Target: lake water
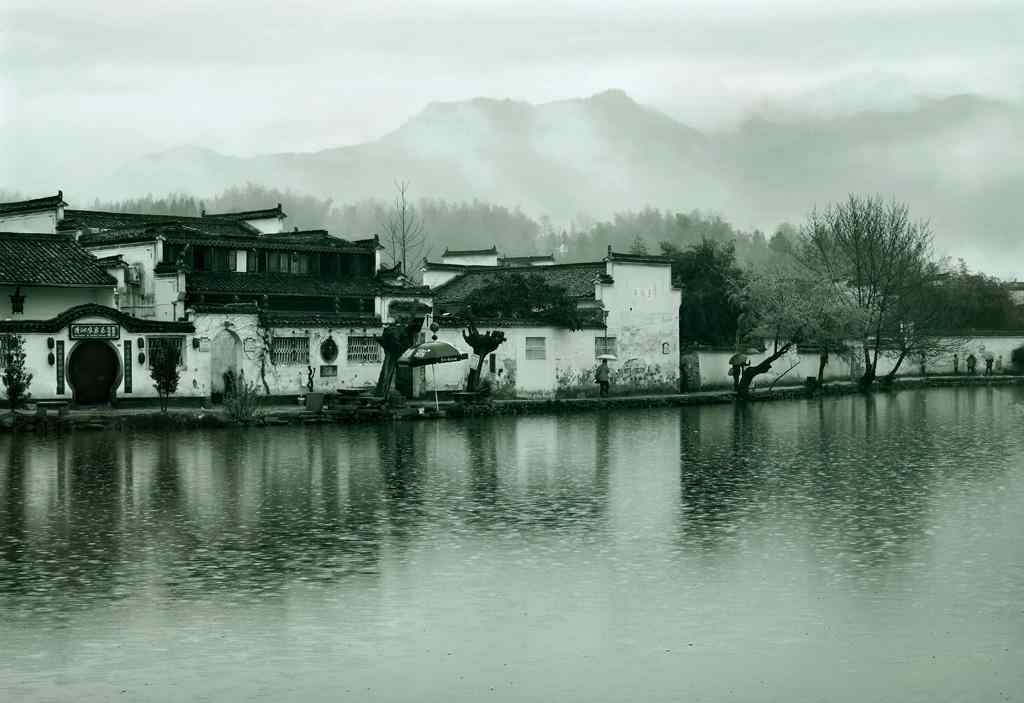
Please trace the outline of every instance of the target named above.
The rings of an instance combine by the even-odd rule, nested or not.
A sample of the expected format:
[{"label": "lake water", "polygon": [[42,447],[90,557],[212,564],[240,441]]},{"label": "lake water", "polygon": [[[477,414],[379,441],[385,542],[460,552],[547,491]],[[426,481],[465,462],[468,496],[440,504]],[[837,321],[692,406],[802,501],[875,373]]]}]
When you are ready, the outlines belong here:
[{"label": "lake water", "polygon": [[1009,387],[900,392],[894,395],[549,417],[504,418],[356,427],[319,426],[188,433],[80,433],[58,437],[0,435],[0,699],[7,701],[697,701],[1002,701],[1024,696],[1024,392]]}]

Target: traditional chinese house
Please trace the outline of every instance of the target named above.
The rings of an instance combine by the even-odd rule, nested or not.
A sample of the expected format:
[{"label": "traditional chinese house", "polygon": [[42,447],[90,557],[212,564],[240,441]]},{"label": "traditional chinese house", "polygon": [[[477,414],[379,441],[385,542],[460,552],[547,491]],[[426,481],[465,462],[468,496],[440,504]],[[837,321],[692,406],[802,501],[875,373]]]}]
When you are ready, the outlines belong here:
[{"label": "traditional chinese house", "polygon": [[[678,325],[681,290],[672,283],[671,262],[667,257],[624,254],[612,251],[601,261],[556,264],[548,257],[501,258],[494,248],[470,252],[446,252],[441,261],[423,263],[424,281],[432,281],[439,338],[470,354],[471,350],[460,334],[471,318],[481,330],[500,329],[507,339],[486,361],[483,371],[495,385],[517,396],[571,396],[597,392],[593,374],[602,357],[611,357],[613,387],[619,392],[638,393],[676,391],[678,387],[679,360]],[[546,285],[564,290],[579,309],[580,328],[573,331],[542,316],[521,315],[482,318],[468,309],[476,291],[504,286],[510,276],[538,277]],[[439,368],[436,376],[439,390],[448,392],[463,387],[473,359]],[[424,388],[430,390],[431,378],[427,378]]]},{"label": "traditional chinese house", "polygon": [[[30,391],[35,399],[64,399],[84,404],[108,403],[118,396],[155,396],[141,355],[145,349],[173,342],[195,330],[191,322],[139,319],[116,308],[117,266],[101,261],[82,248],[71,235],[59,233],[41,234],[0,233],[0,335],[17,334],[25,340],[26,364],[33,377]],[[4,355],[0,348],[0,367]]]},{"label": "traditional chinese house", "polygon": [[[98,340],[118,355],[110,398],[153,396],[145,348],[154,344],[171,345],[179,354],[182,374],[177,397],[217,398],[225,391],[225,373],[243,374],[270,395],[293,396],[312,389],[325,392],[373,385],[383,358],[375,338],[389,320],[423,315],[430,310],[430,290],[414,285],[398,271],[381,268],[381,248],[376,239],[346,240],[322,230],[286,230],[283,208],[190,217],[163,216],[70,209],[60,193],[53,197],[0,205],[0,242],[46,241],[54,244],[34,258],[37,268],[47,262],[87,277],[93,287],[79,286],[53,298],[46,310],[49,320],[89,304],[110,310],[105,324],[118,326],[117,337]],[[39,322],[32,313],[10,310],[9,328],[27,330],[27,321]],[[49,397],[52,391],[33,382],[34,397]],[[51,395],[80,399],[55,383]],[[30,285],[11,277],[14,287]],[[103,322],[95,313],[86,322]],[[123,382],[127,376],[135,381],[130,388]]]}]

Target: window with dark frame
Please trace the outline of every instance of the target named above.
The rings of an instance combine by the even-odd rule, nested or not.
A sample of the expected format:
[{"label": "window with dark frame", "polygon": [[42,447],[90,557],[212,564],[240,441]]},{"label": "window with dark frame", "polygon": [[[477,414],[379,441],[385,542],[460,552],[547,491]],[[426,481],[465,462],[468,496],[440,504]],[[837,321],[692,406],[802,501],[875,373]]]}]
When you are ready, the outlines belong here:
[{"label": "window with dark frame", "polygon": [[601,336],[599,337],[595,337],[595,357],[603,355],[610,355],[617,356],[617,341],[616,337],[607,337]]},{"label": "window with dark frame", "polygon": [[546,360],[546,337],[525,337],[525,360]]}]

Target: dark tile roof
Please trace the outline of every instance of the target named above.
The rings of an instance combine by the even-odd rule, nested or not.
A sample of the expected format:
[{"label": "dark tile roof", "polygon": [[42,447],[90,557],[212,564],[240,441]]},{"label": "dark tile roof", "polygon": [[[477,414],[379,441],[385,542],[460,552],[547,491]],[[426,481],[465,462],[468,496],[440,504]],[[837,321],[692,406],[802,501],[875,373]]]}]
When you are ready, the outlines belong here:
[{"label": "dark tile roof", "polygon": [[606,262],[588,262],[575,264],[558,264],[549,266],[501,267],[465,267],[462,274],[435,289],[435,298],[438,304],[449,304],[461,302],[477,289],[494,284],[500,277],[513,274],[539,276],[546,284],[564,288],[569,296],[579,299],[593,299],[595,294],[594,284],[596,279],[606,277]]},{"label": "dark tile roof", "polygon": [[62,234],[28,234],[0,233],[0,283],[15,285],[48,286],[115,286],[117,281],[99,266],[95,257],[84,249],[70,237]]},{"label": "dark tile roof", "polygon": [[372,277],[349,277],[337,279],[326,279],[314,276],[285,273],[249,273],[195,272],[187,275],[187,290],[193,294],[209,293],[213,294],[264,295],[308,297],[338,297],[363,296],[390,293],[396,295],[430,295],[430,290],[422,287],[412,288],[389,286]]},{"label": "dark tile roof", "polygon": [[438,262],[432,262],[425,259],[422,266],[422,270],[427,271],[454,271],[461,272],[473,268],[495,268],[493,267],[485,267],[462,264],[449,264]]},{"label": "dark tile roof", "polygon": [[380,244],[378,235],[374,235],[373,237],[369,238],[354,240],[352,243],[356,245],[363,246],[372,250],[384,250],[384,246]]},{"label": "dark tile roof", "polygon": [[647,263],[671,265],[672,260],[669,256],[657,255],[635,254],[608,251],[608,258],[613,261],[639,263]]},{"label": "dark tile roof", "polygon": [[26,213],[31,212],[54,209],[67,204],[63,201],[62,191],[58,191],[57,195],[21,201],[17,201],[0,203],[0,214]]},{"label": "dark tile roof", "polygon": [[[472,322],[482,330],[486,328],[546,328],[559,327],[550,322],[540,319],[506,318],[484,319],[472,318]],[[464,315],[455,313],[438,315],[432,319],[442,328],[447,329],[466,328],[471,320],[470,318]],[[603,319],[601,315],[596,313],[584,318],[579,329],[604,329]]]},{"label": "dark tile roof", "polygon": [[318,311],[299,311],[273,310],[260,313],[260,325],[268,328],[296,326],[333,327],[382,327],[383,323],[380,317],[372,315],[361,315],[354,313]]},{"label": "dark tile roof", "polygon": [[185,243],[201,246],[334,253],[368,253],[373,251],[373,240],[367,240],[370,244],[354,242],[331,236],[326,230],[310,230],[276,234],[260,235],[243,223],[227,220],[204,220],[193,219],[185,221],[172,221],[147,223],[140,225],[83,234],[79,239],[82,245],[88,247],[99,247],[123,244],[154,241],[159,236],[170,242]]},{"label": "dark tile roof", "polygon": [[442,256],[458,256],[481,255],[496,255],[497,251],[496,246],[492,245],[489,249],[469,250],[454,250],[446,248]]},{"label": "dark tile roof", "polygon": [[191,220],[173,220],[142,222],[130,225],[122,225],[84,233],[78,238],[81,244],[87,247],[153,241],[159,236],[167,237],[204,237],[224,240],[228,242],[246,241],[257,238],[259,234],[242,223],[227,221],[214,221],[207,223],[196,219]]},{"label": "dark tile roof", "polygon": [[283,211],[280,202],[275,208],[214,214],[203,212],[202,217],[209,219],[222,219],[239,220],[262,219],[281,217],[287,217]]},{"label": "dark tile roof", "polygon": [[67,231],[80,229],[101,231],[110,230],[144,230],[148,226],[166,225],[176,223],[200,228],[206,226],[205,230],[213,232],[236,233],[240,235],[259,235],[258,230],[242,221],[224,220],[178,215],[161,215],[66,209],[59,229]]},{"label": "dark tile roof", "polygon": [[96,258],[96,264],[102,268],[117,267],[126,267],[127,263],[123,261],[123,256],[119,254]]},{"label": "dark tile roof", "polygon": [[223,314],[227,313],[238,314],[258,314],[260,310],[257,302],[247,301],[248,302],[214,304],[196,303],[189,304],[187,307],[188,311],[194,313],[212,313]]},{"label": "dark tile roof", "polygon": [[84,317],[104,317],[121,325],[129,333],[176,333],[183,334],[192,333],[196,330],[191,322],[177,321],[163,321],[137,318],[115,309],[96,304],[85,304],[70,308],[56,317],[45,320],[18,320],[0,321],[0,332],[21,332],[54,333],[58,332],[69,324]]},{"label": "dark tile roof", "polygon": [[510,257],[503,257],[499,258],[498,263],[502,266],[515,266],[537,262],[555,261],[554,256],[550,254],[546,255],[537,255]]}]

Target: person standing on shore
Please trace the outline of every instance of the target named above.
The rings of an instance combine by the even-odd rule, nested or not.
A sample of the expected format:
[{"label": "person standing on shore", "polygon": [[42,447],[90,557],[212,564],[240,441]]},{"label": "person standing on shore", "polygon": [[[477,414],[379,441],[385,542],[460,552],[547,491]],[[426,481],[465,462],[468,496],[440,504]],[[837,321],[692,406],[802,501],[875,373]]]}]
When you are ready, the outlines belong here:
[{"label": "person standing on shore", "polygon": [[966,361],[967,371],[969,375],[974,375],[976,366],[977,359],[973,353],[971,353],[967,356]]},{"label": "person standing on shore", "polygon": [[595,377],[600,389],[600,397],[607,397],[609,392],[610,380],[610,370],[607,359],[602,359],[601,364],[598,368],[595,374]]},{"label": "person standing on shore", "polygon": [[959,375],[959,357],[957,353],[954,353],[953,358],[953,375]]}]

